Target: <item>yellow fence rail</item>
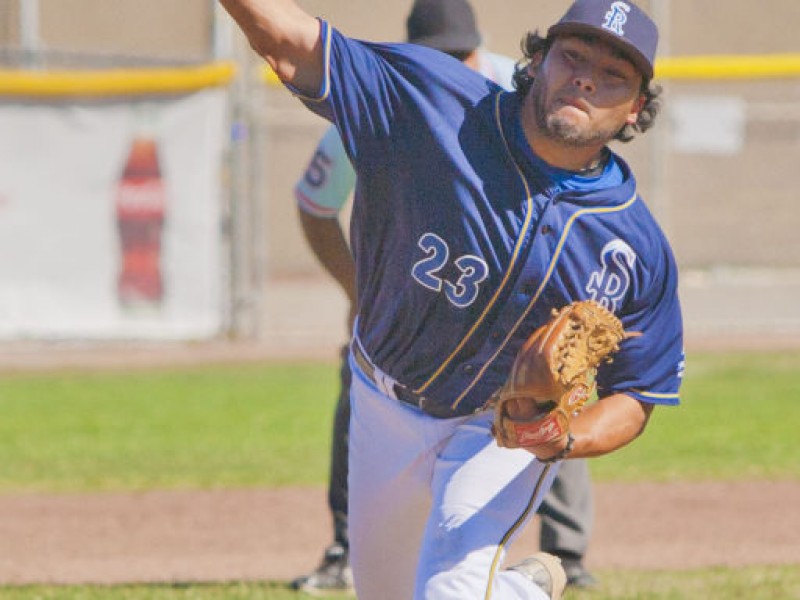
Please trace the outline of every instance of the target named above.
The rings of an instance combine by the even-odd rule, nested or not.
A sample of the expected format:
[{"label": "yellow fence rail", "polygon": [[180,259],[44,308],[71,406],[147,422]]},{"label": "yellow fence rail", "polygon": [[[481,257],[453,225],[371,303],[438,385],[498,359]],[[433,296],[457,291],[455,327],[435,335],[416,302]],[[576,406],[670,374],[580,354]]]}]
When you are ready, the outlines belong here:
[{"label": "yellow fence rail", "polygon": [[[233,62],[222,61],[193,67],[118,69],[91,71],[60,71],[0,70],[0,96],[63,97],[76,96],[95,97],[184,93],[206,88],[227,85],[235,76],[236,68]],[[792,78],[800,76],[800,53],[783,54],[662,57],[656,61],[656,79],[761,79]],[[269,67],[262,67],[259,74],[263,84],[280,85],[278,78]]]},{"label": "yellow fence rail", "polygon": [[[800,76],[800,54],[795,53],[787,54],[741,55],[726,55],[663,57],[656,61],[655,78],[662,79],[690,80],[695,79],[751,79],[792,78]],[[279,85],[280,81],[270,67],[263,67],[260,77],[264,83],[271,85]]]},{"label": "yellow fence rail", "polygon": [[751,79],[792,78],[800,76],[800,54],[769,54],[767,55],[727,55],[705,56],[664,57],[656,61],[655,76],[661,79]]},{"label": "yellow fence rail", "polygon": [[24,70],[0,70],[0,96],[55,97],[70,97],[75,96],[96,97],[185,93],[207,88],[227,85],[234,77],[236,70],[234,63],[222,61],[193,67],[122,69],[115,69],[91,71],[46,71]]}]

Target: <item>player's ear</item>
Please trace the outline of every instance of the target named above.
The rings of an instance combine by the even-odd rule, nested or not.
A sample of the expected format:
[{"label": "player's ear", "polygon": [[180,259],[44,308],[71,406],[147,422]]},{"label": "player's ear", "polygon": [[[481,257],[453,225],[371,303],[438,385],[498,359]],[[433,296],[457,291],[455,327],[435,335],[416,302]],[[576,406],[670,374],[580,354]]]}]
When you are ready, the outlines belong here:
[{"label": "player's ear", "polygon": [[646,98],[644,94],[639,94],[638,98],[634,102],[631,110],[628,115],[626,119],[626,123],[630,125],[636,124],[638,117],[644,106],[646,102]]}]

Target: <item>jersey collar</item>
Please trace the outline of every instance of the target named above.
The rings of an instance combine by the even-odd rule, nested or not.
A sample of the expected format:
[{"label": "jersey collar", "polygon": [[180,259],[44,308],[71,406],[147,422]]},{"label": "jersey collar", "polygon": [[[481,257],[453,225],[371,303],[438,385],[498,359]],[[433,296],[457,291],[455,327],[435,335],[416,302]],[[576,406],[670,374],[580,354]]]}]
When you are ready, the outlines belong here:
[{"label": "jersey collar", "polygon": [[[612,152],[606,170],[595,182],[604,187],[596,188],[588,187],[593,183],[590,178],[584,178],[548,165],[532,151],[525,137],[520,118],[521,98],[517,92],[498,92],[501,94],[497,125],[501,136],[507,137],[507,146],[512,158],[537,192],[553,198],[556,202],[568,202],[584,206],[616,206],[629,201],[636,192],[636,181],[628,164],[618,155]],[[610,173],[611,169],[617,170],[614,174]],[[612,185],[602,185],[608,181]],[[582,185],[582,179],[586,185]]]}]

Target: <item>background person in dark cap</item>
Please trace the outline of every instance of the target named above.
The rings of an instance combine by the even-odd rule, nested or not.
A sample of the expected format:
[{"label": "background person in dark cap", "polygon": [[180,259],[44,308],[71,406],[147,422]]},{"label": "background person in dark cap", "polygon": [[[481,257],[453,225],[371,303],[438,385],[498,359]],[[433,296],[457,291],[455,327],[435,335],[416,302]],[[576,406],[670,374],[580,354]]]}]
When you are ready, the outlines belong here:
[{"label": "background person in dark cap", "polygon": [[[221,0],[256,49],[308,108],[335,123],[358,175],[351,229],[359,311],[353,330],[349,480],[349,519],[353,573],[359,600],[560,599],[567,579],[556,557],[542,552],[504,569],[507,549],[541,503],[563,461],[612,453],[641,436],[655,407],[678,404],[684,362],[677,270],[670,246],[639,194],[631,168],[607,146],[614,140],[625,141],[654,124],[657,91],[650,86],[657,34],[655,24],[634,4],[617,0],[578,0],[544,38],[529,33],[524,44],[526,62],[516,71],[517,92],[509,92],[443,54],[410,44],[374,44],[353,40],[304,12],[291,0]],[[597,368],[597,399],[569,421],[569,435],[522,440],[522,448],[501,448],[493,438],[494,415],[486,403],[506,382],[520,349],[558,308],[583,300],[592,300],[618,316],[625,330],[638,334],[624,339],[613,361]]]}]

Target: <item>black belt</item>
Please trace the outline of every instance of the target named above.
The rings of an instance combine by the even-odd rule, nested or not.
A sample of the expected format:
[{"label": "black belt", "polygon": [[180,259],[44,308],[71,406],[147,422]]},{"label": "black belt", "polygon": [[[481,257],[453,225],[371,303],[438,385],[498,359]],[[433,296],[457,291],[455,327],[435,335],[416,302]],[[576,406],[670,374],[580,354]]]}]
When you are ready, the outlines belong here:
[{"label": "black belt", "polygon": [[[404,403],[415,407],[421,410],[427,414],[436,418],[451,418],[459,415],[447,407],[443,407],[430,404],[425,397],[414,392],[398,382],[393,380],[391,392],[396,399]],[[376,377],[376,368],[364,353],[358,340],[354,339],[351,345],[353,355],[356,363],[364,374],[380,389],[384,388],[383,382],[378,381],[378,377]]]}]

